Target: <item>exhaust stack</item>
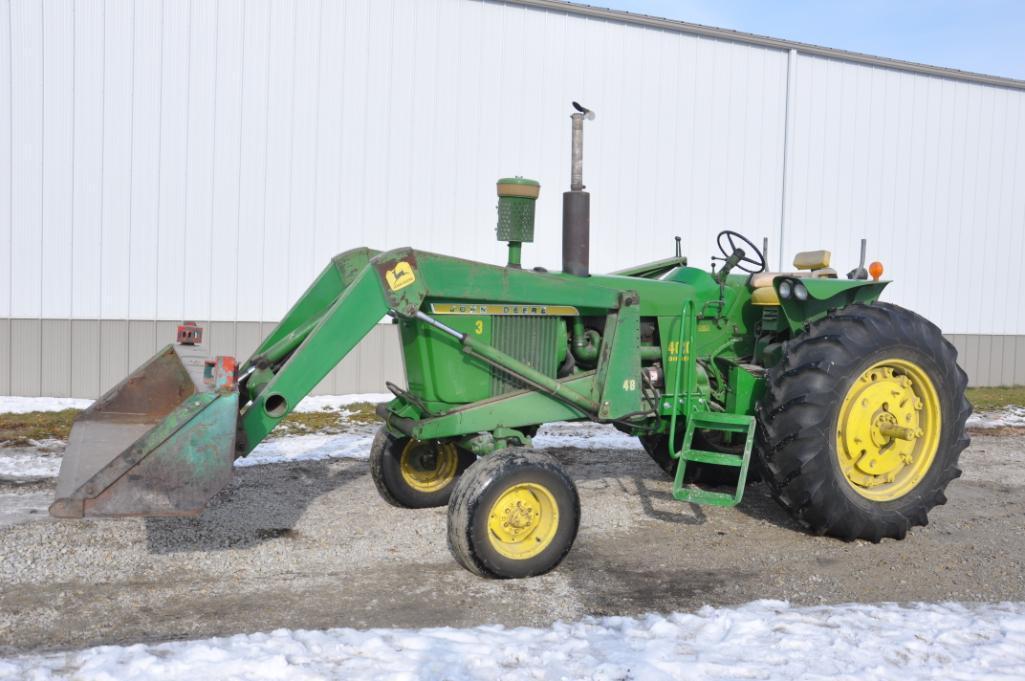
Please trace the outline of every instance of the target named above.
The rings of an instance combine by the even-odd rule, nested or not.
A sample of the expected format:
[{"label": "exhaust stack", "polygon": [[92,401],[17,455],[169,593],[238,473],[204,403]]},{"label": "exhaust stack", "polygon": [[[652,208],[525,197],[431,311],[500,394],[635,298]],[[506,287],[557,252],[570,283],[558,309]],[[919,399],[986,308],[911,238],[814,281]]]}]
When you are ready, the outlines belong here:
[{"label": "exhaust stack", "polygon": [[579,276],[589,276],[590,196],[585,190],[582,174],[583,152],[583,121],[595,119],[594,112],[573,101],[573,105],[577,112],[571,115],[572,127],[571,166],[571,190],[563,193],[563,272]]}]

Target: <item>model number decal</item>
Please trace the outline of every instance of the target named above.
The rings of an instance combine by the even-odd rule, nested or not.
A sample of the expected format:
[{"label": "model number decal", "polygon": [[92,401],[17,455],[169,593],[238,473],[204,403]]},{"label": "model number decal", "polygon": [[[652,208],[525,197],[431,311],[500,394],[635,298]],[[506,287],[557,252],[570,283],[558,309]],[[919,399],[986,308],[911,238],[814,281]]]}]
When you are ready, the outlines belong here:
[{"label": "model number decal", "polygon": [[579,315],[579,310],[573,306],[512,303],[508,304],[453,302],[430,303],[431,312],[436,315],[482,315],[497,316],[508,315],[531,316],[574,316]]}]

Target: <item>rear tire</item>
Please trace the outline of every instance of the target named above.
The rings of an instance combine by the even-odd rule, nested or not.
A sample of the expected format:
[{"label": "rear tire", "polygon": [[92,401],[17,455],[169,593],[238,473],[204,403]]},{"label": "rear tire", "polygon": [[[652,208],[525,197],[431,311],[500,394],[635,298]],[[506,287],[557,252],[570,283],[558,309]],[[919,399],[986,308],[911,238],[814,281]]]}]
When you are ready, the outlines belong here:
[{"label": "rear tire", "polygon": [[[765,479],[774,497],[809,531],[848,540],[861,539],[877,542],[885,537],[903,539],[910,527],[928,524],[928,511],[947,500],[943,492],[950,481],[960,476],[958,457],[969,443],[964,427],[972,408],[965,397],[966,373],[956,364],[956,351],[936,326],[918,315],[889,303],[855,304],[833,312],[784,345],[784,359],[767,373],[766,392],[758,407],[759,424],[757,446]],[[907,433],[900,437],[886,433],[899,426]]]},{"label": "rear tire", "polygon": [[508,449],[486,456],[473,465],[457,483],[448,507],[448,542],[452,555],[464,568],[482,577],[505,578],[522,578],[544,574],[557,567],[570,550],[578,530],[580,514],[579,498],[575,486],[559,464],[549,455],[522,449]]},{"label": "rear tire", "polygon": [[382,426],[375,436],[370,453],[370,468],[371,476],[382,498],[394,506],[405,508],[425,508],[443,506],[447,504],[458,478],[476,459],[475,455],[450,443],[426,442],[394,437]]}]

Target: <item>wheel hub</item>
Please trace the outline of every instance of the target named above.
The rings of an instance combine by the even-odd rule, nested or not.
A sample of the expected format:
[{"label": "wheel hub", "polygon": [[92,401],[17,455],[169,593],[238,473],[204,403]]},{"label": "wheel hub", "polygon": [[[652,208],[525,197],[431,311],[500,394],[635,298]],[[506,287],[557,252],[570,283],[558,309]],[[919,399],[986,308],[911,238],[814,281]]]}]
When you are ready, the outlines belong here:
[{"label": "wheel hub", "polygon": [[454,444],[448,443],[435,443],[410,440],[403,449],[400,461],[400,468],[404,481],[415,490],[426,493],[436,492],[451,483],[457,474],[458,466],[458,453]]},{"label": "wheel hub", "polygon": [[[890,446],[893,440],[897,439],[911,442],[924,435],[924,430],[913,425],[900,425],[898,416],[887,410],[888,406],[877,413],[873,421],[871,432],[873,441],[880,449]],[[905,423],[912,423],[919,419],[905,417]],[[921,411],[921,407],[917,406],[916,411]]]},{"label": "wheel hub", "polygon": [[920,367],[906,360],[891,359],[874,364],[859,376],[849,390],[841,407],[837,425],[837,455],[845,477],[858,493],[877,500],[897,498],[913,488],[929,468],[939,440],[940,413],[938,397],[930,379]]},{"label": "wheel hub", "polygon": [[504,556],[516,559],[526,559],[541,553],[552,541],[558,527],[558,509],[554,497],[548,489],[538,483],[523,483],[507,488],[496,500],[489,511],[488,528],[492,545]]},{"label": "wheel hub", "polygon": [[528,532],[536,527],[539,521],[540,513],[540,505],[534,497],[523,492],[519,492],[517,500],[506,500],[508,505],[503,508],[500,514],[502,532],[499,533],[505,535],[504,540],[517,540],[524,532]]}]

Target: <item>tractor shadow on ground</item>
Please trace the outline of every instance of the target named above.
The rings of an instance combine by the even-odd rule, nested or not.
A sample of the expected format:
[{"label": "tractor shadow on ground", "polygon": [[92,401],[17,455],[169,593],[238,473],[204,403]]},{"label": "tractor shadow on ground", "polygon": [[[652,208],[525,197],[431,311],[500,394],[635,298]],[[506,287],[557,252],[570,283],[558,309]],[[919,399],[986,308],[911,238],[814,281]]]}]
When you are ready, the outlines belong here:
[{"label": "tractor shadow on ground", "polygon": [[579,448],[547,449],[563,466],[564,464],[583,497],[597,485],[603,487],[614,484],[624,495],[639,499],[641,510],[652,520],[673,524],[688,525],[700,525],[706,523],[706,515],[700,506],[675,500],[672,496],[672,481],[645,453],[631,450],[591,450]]},{"label": "tractor shadow on ground", "polygon": [[[585,494],[589,485],[615,481],[626,494],[637,495],[643,511],[651,520],[680,525],[703,525],[709,512],[704,507],[679,501],[672,497],[672,480],[643,451],[630,449],[594,450],[568,447],[560,449],[549,449],[548,453],[556,456],[580,487],[581,494]],[[748,517],[789,531],[804,531],[774,499],[765,483],[748,481],[742,501],[734,509]],[[703,488],[716,491],[732,491],[732,487],[700,484]]]},{"label": "tractor shadow on ground", "polygon": [[654,475],[650,478],[638,476],[632,478],[633,490],[629,489],[620,481],[622,489],[628,493],[632,492],[636,494],[641,504],[642,509],[645,515],[654,520],[674,524],[697,526],[707,523],[707,517],[701,505],[678,501],[672,496],[671,488],[667,489],[660,479],[665,477],[661,470],[656,468]]},{"label": "tractor shadow on ground", "polygon": [[[669,566],[656,569],[638,565],[622,555],[606,555],[589,547],[579,546],[574,548],[559,571],[567,575],[572,589],[581,602],[584,612],[591,616],[634,616],[646,613],[696,609],[709,603],[710,599],[725,603],[731,600],[727,594],[727,588],[749,581],[754,576],[747,572],[735,569],[695,569]],[[650,546],[636,546],[636,551],[641,554],[650,553]]]},{"label": "tractor shadow on ground", "polygon": [[197,518],[145,518],[147,549],[152,554],[168,554],[243,549],[281,538],[297,537],[296,525],[312,502],[318,498],[359,480],[370,484],[365,462],[345,460],[312,461],[237,468],[232,482],[213,499],[205,511]]},{"label": "tractor shadow on ground", "polygon": [[777,501],[773,499],[766,484],[762,482],[749,482],[745,490],[744,496],[740,504],[735,507],[737,511],[755,519],[789,531],[803,532],[803,529]]},{"label": "tractor shadow on ground", "polygon": [[[546,450],[565,465],[584,495],[591,484],[606,482],[618,485],[625,494],[637,496],[644,514],[654,520],[674,524],[695,526],[705,524],[708,514],[703,506],[676,500],[672,495],[672,479],[642,451],[628,450],[591,450],[580,448],[563,448]],[[802,531],[799,525],[771,496],[764,483],[749,481],[742,500],[735,510],[754,519],[791,531]],[[732,491],[732,487],[700,484],[703,488],[716,491]]]}]

